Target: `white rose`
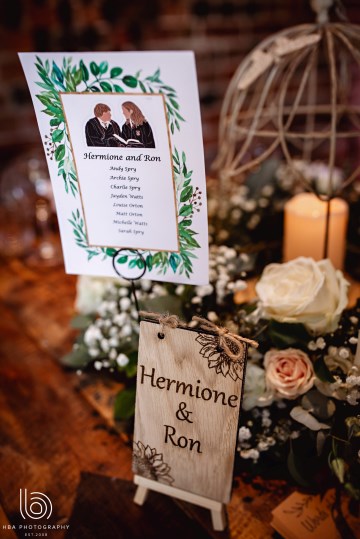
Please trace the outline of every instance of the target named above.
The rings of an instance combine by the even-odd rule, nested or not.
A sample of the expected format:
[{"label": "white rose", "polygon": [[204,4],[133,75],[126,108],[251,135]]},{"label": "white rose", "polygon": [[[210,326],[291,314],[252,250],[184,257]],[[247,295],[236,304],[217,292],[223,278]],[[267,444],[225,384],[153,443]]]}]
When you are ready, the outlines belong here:
[{"label": "white rose", "polygon": [[111,278],[84,276],[79,276],[77,282],[77,287],[76,285],[77,293],[75,303],[75,309],[82,314],[88,314],[96,312],[97,309],[101,303],[105,292],[115,281],[115,279]]},{"label": "white rose", "polygon": [[311,258],[300,257],[284,264],[271,264],[266,267],[256,287],[256,291],[259,298],[259,314],[264,317],[287,323],[302,323],[311,331],[315,333],[327,333],[336,329],[342,312],[347,304],[347,290],[349,283],[345,280],[341,271],[335,269],[329,259],[316,262]]}]

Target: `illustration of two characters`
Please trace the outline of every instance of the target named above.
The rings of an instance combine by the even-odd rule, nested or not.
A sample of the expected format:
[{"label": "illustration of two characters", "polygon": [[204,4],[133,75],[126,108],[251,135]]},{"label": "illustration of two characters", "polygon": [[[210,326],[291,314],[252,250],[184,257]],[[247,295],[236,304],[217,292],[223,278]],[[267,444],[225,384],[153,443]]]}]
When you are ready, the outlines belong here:
[{"label": "illustration of two characters", "polygon": [[129,100],[121,104],[125,121],[121,128],[117,122],[111,119],[111,110],[108,105],[101,103],[96,104],[94,111],[94,117],[87,122],[85,128],[86,141],[88,146],[107,147],[136,147],[155,148],[155,143],[153,133],[150,125],[137,105]]}]

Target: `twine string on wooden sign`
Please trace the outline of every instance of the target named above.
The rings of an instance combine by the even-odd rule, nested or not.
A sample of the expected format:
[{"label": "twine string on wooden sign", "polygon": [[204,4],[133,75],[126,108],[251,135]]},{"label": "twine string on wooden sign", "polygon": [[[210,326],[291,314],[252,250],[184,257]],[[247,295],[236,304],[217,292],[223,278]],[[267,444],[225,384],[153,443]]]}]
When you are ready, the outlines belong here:
[{"label": "twine string on wooden sign", "polygon": [[[238,361],[243,357],[244,343],[252,346],[256,348],[258,344],[256,341],[249,339],[230,333],[229,329],[224,327],[219,326],[204,318],[196,316],[193,316],[192,320],[198,323],[200,328],[201,329],[214,334],[219,337],[219,348],[233,361]],[[140,316],[144,318],[149,318],[159,322],[160,326],[159,338],[164,338],[165,334],[164,335],[165,326],[174,329],[178,327],[183,328],[188,328],[187,324],[181,321],[178,316],[167,313],[163,314],[152,312],[140,311]]]},{"label": "twine string on wooden sign", "polygon": [[[244,351],[244,343],[249,344],[254,347],[258,347],[258,342],[230,333],[229,329],[224,327],[218,326],[212,322],[204,318],[196,316],[193,316],[192,320],[199,323],[201,329],[215,333],[219,338],[219,346],[232,361],[238,361],[243,357]],[[231,348],[231,344],[234,346]]]},{"label": "twine string on wooden sign", "polygon": [[181,321],[177,315],[172,314],[168,313],[162,314],[154,312],[144,311],[139,312],[140,317],[145,318],[150,318],[157,321],[160,325],[160,329],[159,336],[160,338],[164,338],[165,334],[165,327],[168,327],[174,329],[178,327],[187,327],[186,324]]}]

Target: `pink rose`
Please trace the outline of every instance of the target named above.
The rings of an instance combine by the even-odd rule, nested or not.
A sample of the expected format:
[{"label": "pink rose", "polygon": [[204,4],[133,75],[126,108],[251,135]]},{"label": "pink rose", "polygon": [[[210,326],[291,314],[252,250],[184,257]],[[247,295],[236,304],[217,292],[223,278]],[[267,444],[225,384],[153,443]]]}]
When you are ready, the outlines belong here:
[{"label": "pink rose", "polygon": [[267,352],[264,357],[264,363],[267,389],[274,391],[277,397],[282,398],[293,399],[307,392],[313,386],[314,380],[314,375],[313,366],[308,356],[300,350],[290,348],[283,350],[272,350]]}]

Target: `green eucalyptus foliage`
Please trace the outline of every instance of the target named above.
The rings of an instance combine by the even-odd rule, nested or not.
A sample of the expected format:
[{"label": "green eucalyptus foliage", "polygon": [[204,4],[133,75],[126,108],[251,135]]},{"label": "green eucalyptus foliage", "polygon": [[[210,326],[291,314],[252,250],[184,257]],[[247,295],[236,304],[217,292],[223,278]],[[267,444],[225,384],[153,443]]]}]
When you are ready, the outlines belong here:
[{"label": "green eucalyptus foliage", "polygon": [[[79,65],[73,64],[72,58],[64,58],[61,67],[53,61],[51,65],[49,60],[43,61],[37,56],[36,67],[40,80],[36,84],[43,90],[36,96],[45,108],[41,111],[50,116],[50,136],[46,136],[45,146],[49,157],[57,162],[59,176],[63,179],[65,191],[76,197],[78,196],[78,182],[61,100],[61,92],[99,92],[123,93],[128,90],[137,89],[144,93],[163,94],[168,122],[172,134],[180,128],[180,123],[185,121],[181,115],[176,90],[162,81],[159,68],[154,74],[141,78],[141,70],[134,74],[126,74],[121,67],[110,67],[107,61],[98,62],[92,61],[87,65],[81,59]],[[119,256],[117,263],[126,265],[130,268],[138,267],[141,271],[144,266],[144,258],[149,272],[154,268],[164,275],[170,268],[174,273],[185,274],[188,278],[193,271],[192,259],[197,258],[193,251],[201,246],[194,237],[198,234],[191,228],[194,211],[200,211],[195,207],[201,197],[192,185],[192,171],[187,168],[185,152],[180,154],[174,147],[173,160],[173,169],[177,200],[178,220],[179,253],[142,251],[141,256],[135,251],[129,251],[128,255]],[[114,256],[116,249],[88,247],[85,225],[79,209],[76,209],[68,221],[72,225],[74,240],[77,246],[85,250],[89,261],[96,256],[102,255],[103,259]]]}]

